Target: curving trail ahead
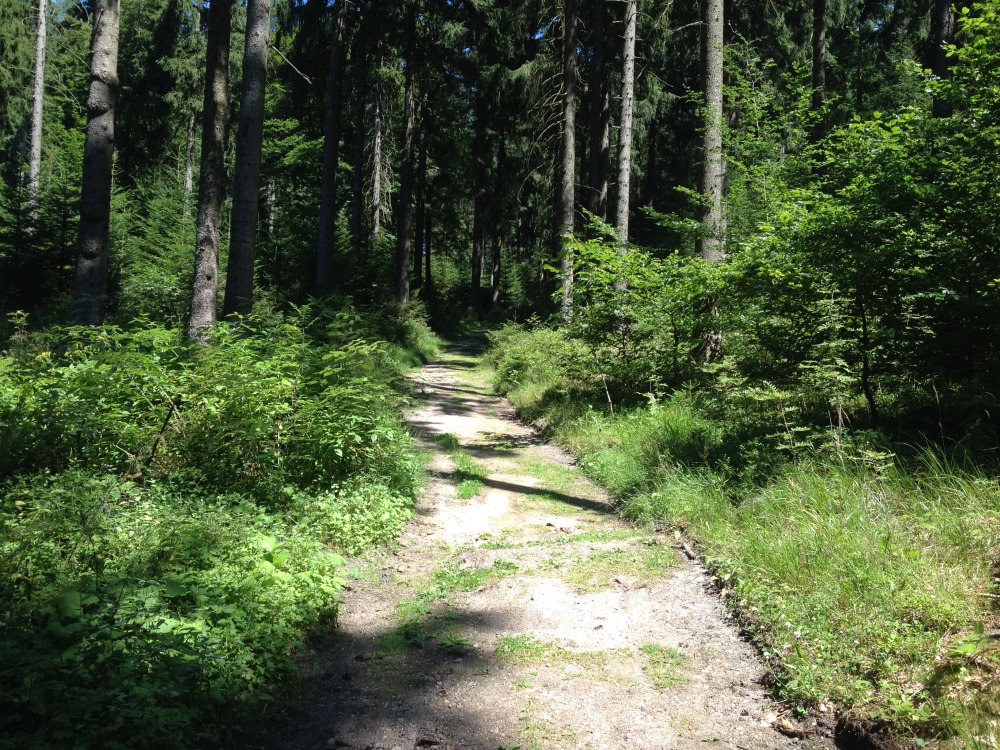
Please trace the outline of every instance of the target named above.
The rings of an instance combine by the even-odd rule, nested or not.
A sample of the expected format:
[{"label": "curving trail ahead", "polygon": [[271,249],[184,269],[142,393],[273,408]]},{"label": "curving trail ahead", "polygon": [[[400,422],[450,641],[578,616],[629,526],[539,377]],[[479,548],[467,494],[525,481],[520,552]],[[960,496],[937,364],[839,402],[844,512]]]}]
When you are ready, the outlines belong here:
[{"label": "curving trail ahead", "polygon": [[760,684],[766,673],[753,649],[740,638],[702,568],[676,552],[666,537],[626,526],[610,510],[607,497],[574,467],[571,455],[541,442],[533,431],[516,421],[510,404],[491,394],[476,370],[472,349],[455,347],[413,377],[420,403],[407,419],[432,458],[430,481],[394,553],[355,561],[336,636],[323,646],[299,702],[269,718],[270,732],[257,746],[276,749],[348,748],[377,750],[446,749],[649,748],[763,750],[769,748],[833,748],[822,725],[796,740],[770,727],[781,715]]}]

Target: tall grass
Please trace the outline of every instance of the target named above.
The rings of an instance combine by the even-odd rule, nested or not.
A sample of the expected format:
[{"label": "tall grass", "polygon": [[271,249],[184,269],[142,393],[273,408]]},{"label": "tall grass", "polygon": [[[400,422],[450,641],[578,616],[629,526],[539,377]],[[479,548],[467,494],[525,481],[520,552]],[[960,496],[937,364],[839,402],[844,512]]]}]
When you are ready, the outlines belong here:
[{"label": "tall grass", "polygon": [[[641,523],[671,526],[700,548],[718,581],[721,592],[760,647],[775,674],[777,695],[800,708],[832,703],[848,716],[887,719],[899,732],[982,747],[996,747],[1000,662],[990,633],[1000,567],[1000,485],[995,477],[928,447],[903,462],[888,452],[854,448],[842,434],[821,449],[761,457],[769,466],[765,473],[727,463],[745,421],[730,403],[722,422],[684,391],[646,407],[611,414],[602,407],[598,389],[576,402],[572,415],[546,408],[570,380],[550,353],[571,351],[571,343],[547,347],[545,362],[534,369],[530,354],[541,334],[511,330],[498,337],[488,359],[498,374],[497,387],[534,400],[517,404],[528,415],[539,413],[554,436],[573,450],[587,472],[617,495],[624,516]],[[745,476],[766,477],[735,488],[731,479],[742,469]]]}]

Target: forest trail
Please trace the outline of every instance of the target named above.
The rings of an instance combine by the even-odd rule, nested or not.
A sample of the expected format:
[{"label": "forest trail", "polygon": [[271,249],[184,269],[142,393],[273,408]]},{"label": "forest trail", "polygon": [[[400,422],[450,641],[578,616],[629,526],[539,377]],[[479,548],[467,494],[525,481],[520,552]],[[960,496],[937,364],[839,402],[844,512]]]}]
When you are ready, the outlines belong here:
[{"label": "forest trail", "polygon": [[337,634],[322,646],[299,701],[265,719],[271,731],[259,746],[270,748],[440,749],[657,748],[830,748],[834,745],[822,729],[793,740],[769,726],[779,714],[760,683],[766,673],[752,647],[743,641],[716,596],[704,568],[679,554],[669,537],[630,527],[613,515],[606,496],[574,467],[571,455],[541,441],[481,379],[471,348],[454,347],[412,377],[420,399],[407,419],[431,456],[431,477],[413,518],[394,551],[352,562]]}]

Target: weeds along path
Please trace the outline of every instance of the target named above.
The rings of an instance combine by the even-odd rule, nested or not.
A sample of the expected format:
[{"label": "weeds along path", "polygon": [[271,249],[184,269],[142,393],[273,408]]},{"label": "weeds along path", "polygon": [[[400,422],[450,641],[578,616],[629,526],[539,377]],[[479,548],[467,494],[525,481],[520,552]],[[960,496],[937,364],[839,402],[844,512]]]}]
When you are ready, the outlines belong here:
[{"label": "weeds along path", "polygon": [[431,477],[412,522],[392,553],[353,562],[337,633],[320,651],[299,705],[278,712],[264,747],[410,750],[414,748],[508,749],[565,748],[832,748],[822,729],[793,740],[770,727],[777,713],[760,684],[765,672],[752,648],[742,641],[711,589],[706,572],[677,553],[666,537],[631,528],[613,515],[606,497],[574,467],[571,457],[514,420],[511,406],[491,393],[476,370],[472,350],[455,347],[413,377],[420,399],[408,420],[431,455]]}]

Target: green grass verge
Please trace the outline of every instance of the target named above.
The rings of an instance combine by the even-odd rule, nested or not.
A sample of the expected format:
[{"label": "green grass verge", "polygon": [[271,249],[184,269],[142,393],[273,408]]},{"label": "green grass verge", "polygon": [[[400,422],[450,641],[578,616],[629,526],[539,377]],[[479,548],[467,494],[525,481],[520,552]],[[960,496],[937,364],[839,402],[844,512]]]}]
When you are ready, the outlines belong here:
[{"label": "green grass verge", "polygon": [[[727,424],[711,420],[686,395],[609,417],[566,395],[588,390],[571,343],[554,331],[510,332],[495,337],[498,345],[488,356],[498,389],[509,394],[525,416],[536,420],[578,455],[582,468],[622,499],[624,516],[640,523],[673,526],[698,546],[719,580],[724,594],[775,670],[777,696],[804,708],[825,702],[852,716],[888,719],[898,733],[958,746],[996,748],[1000,710],[1000,651],[995,637],[1000,551],[1000,485],[995,478],[949,462],[932,452],[903,469],[890,453],[854,448],[800,454],[797,464],[753,445],[742,453],[741,485],[733,486],[720,448],[748,417],[731,405]],[[539,342],[553,355],[538,361]],[[760,471],[746,461],[760,460]]]}]

